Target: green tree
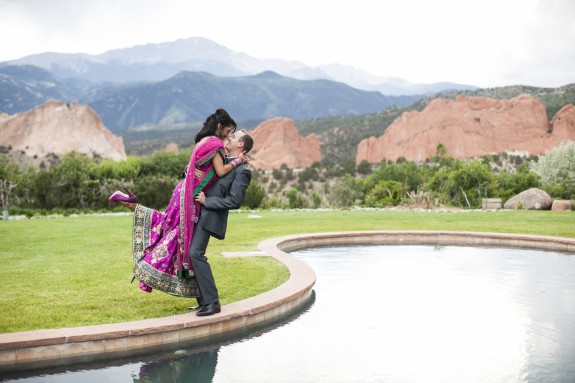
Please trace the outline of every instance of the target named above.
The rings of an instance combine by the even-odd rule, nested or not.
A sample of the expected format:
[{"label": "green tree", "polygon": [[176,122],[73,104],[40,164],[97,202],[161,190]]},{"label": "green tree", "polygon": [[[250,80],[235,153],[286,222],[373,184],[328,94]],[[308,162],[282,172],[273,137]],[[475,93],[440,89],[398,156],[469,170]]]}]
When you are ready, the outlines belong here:
[{"label": "green tree", "polygon": [[505,171],[501,172],[495,176],[494,184],[488,186],[487,195],[489,197],[499,197],[504,201],[521,192],[534,187],[539,187],[540,183],[539,176],[533,172],[531,172],[526,164],[518,166],[515,173],[510,173]]},{"label": "green tree", "polygon": [[310,198],[311,196],[312,206],[315,209],[321,207],[321,197],[316,191],[312,192]]},{"label": "green tree", "polygon": [[283,178],[283,174],[281,170],[277,169],[273,169],[272,171],[272,175],[274,179],[278,181],[282,179]]},{"label": "green tree", "polygon": [[362,160],[358,165],[357,167],[357,171],[359,174],[366,175],[370,174],[372,171],[372,167],[370,163],[366,160]]},{"label": "green tree", "polygon": [[19,168],[15,165],[4,160],[0,162],[0,210],[6,210],[10,207],[13,193],[13,189],[15,189],[18,185],[20,176],[20,172]]},{"label": "green tree", "polygon": [[367,193],[365,199],[365,205],[369,207],[383,207],[391,205],[396,206],[401,202],[402,196],[402,183],[395,181],[381,181]]},{"label": "green tree", "polygon": [[105,159],[95,166],[93,170],[93,178],[98,179],[134,180],[140,174],[141,170],[140,165],[142,161],[139,157],[130,156],[126,159],[121,161],[117,161],[110,159]]},{"label": "green tree", "polygon": [[51,198],[52,202],[48,208],[52,208],[56,207],[63,208],[88,208],[93,207],[94,200],[101,194],[98,182],[91,182],[90,176],[93,172],[95,165],[95,161],[74,151],[64,155],[59,165],[53,168],[50,172],[53,179],[51,191],[52,195]]},{"label": "green tree", "polygon": [[303,169],[298,175],[298,181],[301,183],[306,182],[312,180],[317,180],[319,176],[319,174],[316,168],[312,167],[310,167]]},{"label": "green tree", "polygon": [[143,176],[135,180],[134,192],[138,197],[139,200],[147,206],[158,210],[162,210],[168,205],[174,189],[180,180],[179,178],[160,174],[155,174],[151,175]]},{"label": "green tree", "polygon": [[189,161],[183,156],[172,152],[158,151],[149,157],[142,159],[140,166],[140,174],[144,176],[151,175],[162,175],[174,177],[179,177]]},{"label": "green tree", "polygon": [[252,180],[248,188],[247,188],[244,200],[243,205],[246,206],[250,209],[256,209],[262,206],[264,200],[266,196],[266,192],[264,187],[256,180]]},{"label": "green tree", "polygon": [[482,191],[484,183],[491,184],[493,176],[488,165],[479,160],[473,160],[468,162],[464,163],[462,167],[456,170],[452,171],[449,175],[446,187],[448,192],[452,197],[451,202],[464,207],[477,207],[481,206]]},{"label": "green tree", "polygon": [[329,188],[328,195],[328,200],[331,207],[347,208],[353,206],[357,201],[361,199],[363,195],[362,191],[363,187],[361,180],[355,178],[348,174],[346,174],[337,181]]},{"label": "green tree", "polygon": [[575,199],[575,141],[567,141],[543,155],[539,157],[538,161],[531,161],[529,165],[530,169],[539,176],[544,187],[553,187],[557,190],[562,190],[559,198],[570,199]]},{"label": "green tree", "polygon": [[288,207],[294,209],[303,208],[307,207],[307,202],[305,198],[302,193],[301,194],[298,190],[294,188],[291,188],[285,192],[285,195],[288,200]]}]

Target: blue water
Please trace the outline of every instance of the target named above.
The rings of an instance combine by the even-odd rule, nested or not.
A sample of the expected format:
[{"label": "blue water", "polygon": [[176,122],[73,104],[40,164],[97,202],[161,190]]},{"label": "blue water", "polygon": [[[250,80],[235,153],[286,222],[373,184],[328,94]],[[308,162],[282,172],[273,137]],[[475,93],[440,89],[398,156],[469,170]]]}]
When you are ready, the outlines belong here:
[{"label": "blue water", "polygon": [[159,351],[151,355],[16,373],[3,378],[10,382],[350,382],[440,382],[445,383],[538,382],[575,383],[575,257],[560,253],[507,248],[481,248],[446,246],[364,246],[310,249],[291,253],[310,265],[316,272],[315,298],[310,307],[286,322],[249,334],[208,345]]}]

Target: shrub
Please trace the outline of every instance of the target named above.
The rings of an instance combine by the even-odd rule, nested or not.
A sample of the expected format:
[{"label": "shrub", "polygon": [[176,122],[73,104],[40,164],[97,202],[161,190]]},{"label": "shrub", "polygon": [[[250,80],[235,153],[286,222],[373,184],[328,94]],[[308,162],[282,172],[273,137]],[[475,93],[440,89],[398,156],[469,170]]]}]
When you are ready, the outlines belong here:
[{"label": "shrub", "polygon": [[570,199],[575,193],[575,141],[567,141],[543,155],[536,161],[531,161],[529,164],[530,169],[540,177],[542,185],[560,185],[564,190],[561,198]]},{"label": "shrub", "polygon": [[246,191],[245,197],[243,202],[243,206],[245,206],[251,209],[256,209],[262,206],[264,200],[266,196],[266,192],[263,186],[256,180],[252,180],[249,186]]}]

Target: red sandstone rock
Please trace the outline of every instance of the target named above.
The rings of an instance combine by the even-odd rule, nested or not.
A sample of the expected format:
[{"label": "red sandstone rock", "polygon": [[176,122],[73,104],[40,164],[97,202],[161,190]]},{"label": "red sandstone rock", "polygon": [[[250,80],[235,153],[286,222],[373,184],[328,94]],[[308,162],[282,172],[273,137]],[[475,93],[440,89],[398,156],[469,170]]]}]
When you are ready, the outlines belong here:
[{"label": "red sandstone rock", "polygon": [[165,145],[164,151],[174,153],[179,153],[179,148],[177,144],[175,143],[169,143]]},{"label": "red sandstone rock", "polygon": [[559,110],[552,120],[551,123],[552,129],[552,133],[554,140],[558,143],[569,140],[575,140],[575,105],[569,104]]},{"label": "red sandstone rock", "polygon": [[88,106],[75,103],[65,103],[52,100],[29,111],[0,119],[0,145],[7,147],[11,146],[13,151],[21,151],[30,157],[37,156],[42,158],[51,153],[62,155],[74,150],[79,153],[91,156],[95,154],[105,158],[121,160],[126,158],[125,148],[122,138],[114,135],[105,127],[96,112]]},{"label": "red sandstone rock", "polygon": [[438,99],[434,100],[421,112],[414,111],[404,113],[391,124],[379,138],[373,137],[362,140],[358,145],[356,163],[366,160],[372,163],[380,162],[383,158],[394,161],[401,157],[414,161],[422,161],[435,155],[437,146],[440,142],[446,146],[449,156],[461,159],[505,152],[523,152],[530,155],[540,155],[558,145],[565,140],[575,140],[575,106],[567,105],[559,111],[551,123],[548,122],[545,107],[540,101],[528,95],[522,95],[509,100],[498,100],[481,97],[458,96],[456,100]]},{"label": "red sandstone rock", "polygon": [[263,122],[249,133],[254,139],[254,147],[250,153],[252,159],[251,164],[255,169],[275,169],[280,168],[283,163],[290,168],[302,168],[310,166],[315,162],[321,161],[321,155],[319,138],[315,134],[311,134],[305,137],[298,136],[298,132],[293,120],[281,117],[277,117]]}]

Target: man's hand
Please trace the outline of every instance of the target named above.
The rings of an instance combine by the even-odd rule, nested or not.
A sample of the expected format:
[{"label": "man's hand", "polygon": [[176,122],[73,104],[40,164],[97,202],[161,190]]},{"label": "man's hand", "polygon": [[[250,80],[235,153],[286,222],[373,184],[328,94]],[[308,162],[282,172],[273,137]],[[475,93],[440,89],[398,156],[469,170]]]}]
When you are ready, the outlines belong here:
[{"label": "man's hand", "polygon": [[205,205],[205,200],[206,198],[204,192],[199,192],[199,194],[195,197],[195,201],[201,204],[201,205]]}]

